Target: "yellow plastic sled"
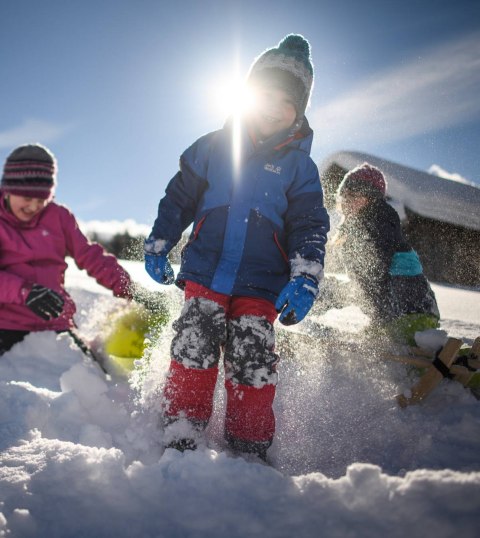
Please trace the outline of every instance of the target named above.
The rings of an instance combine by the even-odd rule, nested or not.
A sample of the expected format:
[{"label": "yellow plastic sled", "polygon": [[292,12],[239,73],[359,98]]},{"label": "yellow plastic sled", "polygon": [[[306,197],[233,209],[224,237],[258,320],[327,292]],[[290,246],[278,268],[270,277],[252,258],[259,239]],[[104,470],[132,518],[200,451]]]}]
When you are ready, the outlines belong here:
[{"label": "yellow plastic sled", "polygon": [[107,322],[107,335],[104,342],[104,352],[106,356],[106,369],[110,374],[128,378],[135,366],[135,361],[142,358],[146,348],[155,338],[166,324],[168,320],[168,315],[164,310],[154,314],[140,305],[129,305],[128,309],[112,315]]}]

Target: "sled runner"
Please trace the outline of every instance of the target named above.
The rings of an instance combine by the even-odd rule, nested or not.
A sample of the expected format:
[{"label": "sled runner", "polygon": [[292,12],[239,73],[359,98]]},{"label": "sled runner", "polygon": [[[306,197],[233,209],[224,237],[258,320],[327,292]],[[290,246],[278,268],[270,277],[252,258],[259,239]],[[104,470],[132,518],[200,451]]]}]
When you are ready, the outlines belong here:
[{"label": "sled runner", "polygon": [[449,338],[445,344],[434,356],[429,352],[420,348],[409,348],[409,354],[402,355],[388,354],[384,358],[391,360],[409,364],[425,370],[418,382],[412,387],[409,395],[403,394],[397,396],[397,402],[402,407],[418,403],[425,399],[444,378],[452,379],[461,383],[468,388],[476,389],[480,387],[480,336],[474,342],[471,348],[462,348],[463,341],[455,338]]}]

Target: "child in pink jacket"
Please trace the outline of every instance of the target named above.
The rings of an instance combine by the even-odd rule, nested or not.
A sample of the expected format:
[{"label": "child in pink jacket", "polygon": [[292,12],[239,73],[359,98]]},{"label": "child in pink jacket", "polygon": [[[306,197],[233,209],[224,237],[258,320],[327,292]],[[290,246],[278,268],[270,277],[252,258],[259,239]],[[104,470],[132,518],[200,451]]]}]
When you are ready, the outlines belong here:
[{"label": "child in pink jacket", "polygon": [[29,332],[50,330],[59,332],[70,331],[74,326],[73,316],[76,310],[74,302],[64,287],[65,271],[67,267],[66,256],[71,256],[80,269],[84,269],[103,286],[113,291],[114,296],[131,299],[131,280],[128,273],[121,267],[115,257],[106,253],[100,245],[89,242],[80,230],[75,218],[67,208],[52,201],[56,183],[56,159],[48,149],[38,144],[19,146],[6,159],[0,187],[0,355],[24,338]]}]

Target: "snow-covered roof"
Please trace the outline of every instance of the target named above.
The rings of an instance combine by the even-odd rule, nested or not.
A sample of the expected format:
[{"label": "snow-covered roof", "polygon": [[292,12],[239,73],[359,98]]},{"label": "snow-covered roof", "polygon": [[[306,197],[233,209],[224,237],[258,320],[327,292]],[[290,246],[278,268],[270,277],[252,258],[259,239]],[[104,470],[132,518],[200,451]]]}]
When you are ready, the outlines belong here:
[{"label": "snow-covered roof", "polygon": [[321,176],[326,173],[331,166],[335,164],[345,170],[349,170],[366,161],[382,170],[388,182],[387,195],[393,200],[421,216],[475,230],[480,230],[480,188],[475,186],[443,178],[364,153],[347,151],[342,151],[330,155],[320,164],[319,169]]}]

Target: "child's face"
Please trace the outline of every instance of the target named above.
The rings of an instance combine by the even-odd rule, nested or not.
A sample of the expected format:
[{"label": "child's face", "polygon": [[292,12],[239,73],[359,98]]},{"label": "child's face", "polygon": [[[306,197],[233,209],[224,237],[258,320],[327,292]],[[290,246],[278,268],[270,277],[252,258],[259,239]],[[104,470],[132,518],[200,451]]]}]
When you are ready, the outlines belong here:
[{"label": "child's face", "polygon": [[49,202],[47,199],[34,198],[21,196],[12,194],[8,194],[8,200],[9,206],[12,213],[17,219],[23,222],[30,222],[40,211],[44,209]]},{"label": "child's face", "polygon": [[255,104],[252,112],[251,119],[254,127],[263,138],[267,138],[292,126],[296,118],[296,111],[292,96],[285,91],[279,88],[266,86],[268,87],[258,87],[255,92]]},{"label": "child's face", "polygon": [[338,201],[340,208],[341,212],[346,216],[351,215],[355,215],[368,204],[369,198],[360,194],[354,193],[348,190],[340,196]]}]

